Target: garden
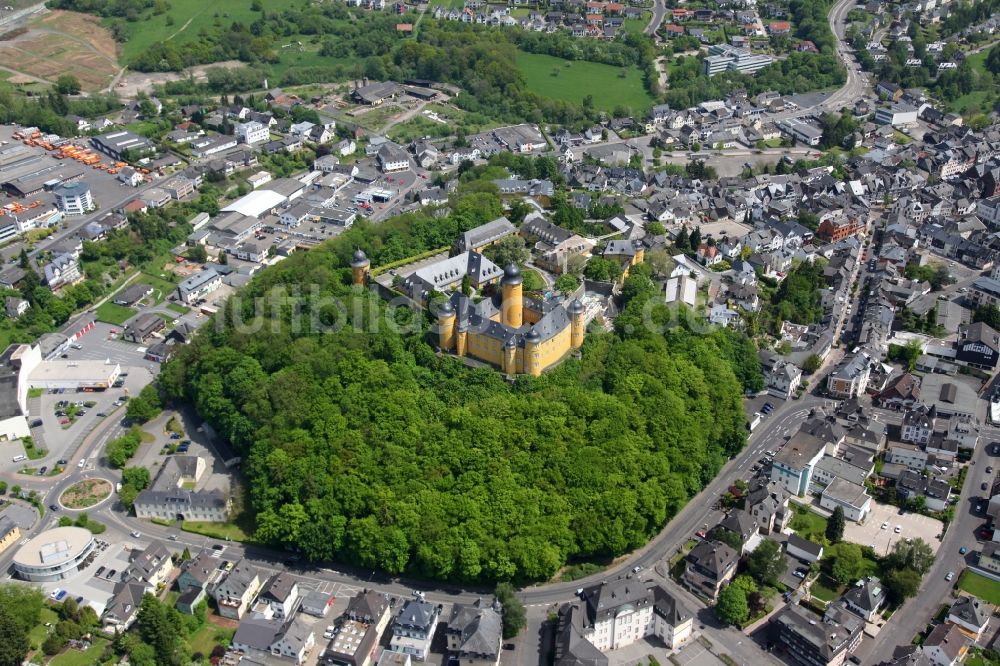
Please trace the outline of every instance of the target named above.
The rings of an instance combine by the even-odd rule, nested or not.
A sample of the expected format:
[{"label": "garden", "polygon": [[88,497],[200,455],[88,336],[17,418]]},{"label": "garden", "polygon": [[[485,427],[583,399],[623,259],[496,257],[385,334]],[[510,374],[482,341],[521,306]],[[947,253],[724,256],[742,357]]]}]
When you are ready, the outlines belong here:
[{"label": "garden", "polygon": [[113,489],[109,481],[102,479],[87,479],[79,482],[66,489],[60,498],[60,503],[68,509],[84,509],[98,504],[109,496]]}]

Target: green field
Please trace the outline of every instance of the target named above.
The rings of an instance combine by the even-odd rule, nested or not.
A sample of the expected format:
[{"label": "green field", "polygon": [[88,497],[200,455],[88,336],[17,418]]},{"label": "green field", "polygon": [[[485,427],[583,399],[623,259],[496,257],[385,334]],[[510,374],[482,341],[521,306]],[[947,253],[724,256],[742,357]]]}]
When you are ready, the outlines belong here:
[{"label": "green field", "polygon": [[95,313],[97,319],[104,322],[116,325],[121,325],[131,317],[136,314],[136,310],[128,307],[117,305],[109,300],[100,306],[96,308]]},{"label": "green field", "polygon": [[241,525],[234,523],[226,523],[183,521],[181,528],[184,531],[203,535],[218,539],[225,539],[240,542],[246,542],[250,540],[250,535]]},{"label": "green field", "polygon": [[216,645],[221,645],[228,646],[235,632],[233,629],[224,629],[209,623],[207,624],[190,637],[187,642],[191,649],[192,653],[200,653],[204,655],[209,655]]},{"label": "green field", "polygon": [[99,660],[109,642],[106,638],[95,637],[91,647],[84,651],[69,649],[54,658],[49,662],[49,666],[90,666],[99,662]]},{"label": "green field", "polygon": [[[148,284],[153,287],[153,296],[156,304],[158,304],[176,290],[176,283],[153,275],[147,272],[144,272],[136,279],[136,283],[143,283]],[[173,275],[168,273],[167,275]]]},{"label": "green field", "polygon": [[789,503],[794,513],[790,526],[800,537],[821,544],[826,542],[825,532],[827,523],[827,519],[815,513],[810,510],[795,503]]},{"label": "green field", "polygon": [[[140,21],[128,23],[129,39],[122,46],[122,54],[126,62],[131,60],[155,42],[168,40],[173,37],[180,38],[195,38],[202,27],[212,27],[217,20],[219,25],[227,26],[236,20],[248,24],[259,18],[259,13],[251,10],[251,0],[171,0],[167,5],[170,9],[162,15],[147,15]],[[295,0],[268,0],[265,6],[268,13],[277,13],[302,3]],[[167,16],[172,18],[172,25],[168,25]],[[105,22],[110,26],[111,18]]]},{"label": "green field", "polygon": [[571,61],[551,56],[518,52],[517,62],[524,75],[529,90],[544,97],[581,103],[586,95],[593,95],[595,108],[609,111],[618,106],[626,106],[638,112],[651,108],[653,101],[643,86],[642,73],[636,68],[621,68],[603,64],[584,61]]},{"label": "green field", "polygon": [[54,624],[59,621],[58,614],[46,605],[42,610],[39,624],[32,628],[29,634],[30,641],[33,648],[39,648],[48,636],[49,632],[49,628],[44,626],[46,622]]},{"label": "green field", "polygon": [[167,303],[166,308],[181,315],[187,314],[190,310],[190,308],[186,306],[175,303]]},{"label": "green field", "polygon": [[822,574],[816,581],[811,584],[810,591],[811,595],[816,598],[826,602],[830,602],[838,596],[838,586],[836,582]]},{"label": "green field", "polygon": [[961,575],[958,582],[958,587],[963,590],[989,603],[996,605],[1000,604],[1000,582],[994,581],[981,575],[966,569]]}]

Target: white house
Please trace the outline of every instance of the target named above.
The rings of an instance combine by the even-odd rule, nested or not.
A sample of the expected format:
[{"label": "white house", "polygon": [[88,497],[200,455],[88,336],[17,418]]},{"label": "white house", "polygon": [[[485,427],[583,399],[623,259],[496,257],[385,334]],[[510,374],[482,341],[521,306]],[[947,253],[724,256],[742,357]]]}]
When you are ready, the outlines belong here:
[{"label": "white house", "polygon": [[867,494],[866,489],[862,486],[840,478],[836,478],[822,491],[820,505],[824,508],[832,511],[839,506],[843,509],[846,518],[855,522],[861,522],[871,511],[871,497]]},{"label": "white house", "polygon": [[236,127],[236,133],[241,143],[252,145],[267,142],[270,138],[270,133],[268,127],[257,121],[250,121],[245,123],[239,123]]}]

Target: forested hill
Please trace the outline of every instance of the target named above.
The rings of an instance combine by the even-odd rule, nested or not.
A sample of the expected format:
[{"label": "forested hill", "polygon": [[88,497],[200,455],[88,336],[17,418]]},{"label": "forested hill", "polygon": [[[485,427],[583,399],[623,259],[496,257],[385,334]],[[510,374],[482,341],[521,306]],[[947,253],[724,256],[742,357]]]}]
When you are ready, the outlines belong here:
[{"label": "forested hill", "polygon": [[[249,507],[256,515],[256,538],[265,543],[297,546],[312,560],[342,559],[368,567],[452,580],[543,579],[552,576],[569,558],[620,554],[643,544],[745,443],[741,388],[728,359],[755,362],[752,346],[724,331],[696,335],[677,328],[666,335],[639,327],[632,334],[589,334],[581,361],[570,361],[539,378],[521,377],[511,385],[494,369],[469,369],[452,359],[436,355],[426,334],[396,333],[381,320],[376,331],[368,324],[385,310],[377,296],[362,293],[365,308],[348,308],[351,325],[336,332],[312,333],[302,324],[314,307],[323,322],[333,321],[333,308],[273,295],[273,287],[346,299],[352,294],[347,263],[355,243],[366,249],[376,265],[402,248],[416,253],[488,218],[499,204],[494,195],[478,193],[452,205],[455,215],[437,220],[422,212],[374,227],[358,226],[339,240],[292,257],[257,276],[242,296],[262,296],[258,309],[270,313],[254,333],[238,333],[231,324],[235,311],[250,314],[249,298],[234,298],[224,315],[231,325],[206,331],[164,368],[159,385],[170,397],[187,400],[243,453]],[[627,293],[638,298],[649,283],[641,269]]]}]

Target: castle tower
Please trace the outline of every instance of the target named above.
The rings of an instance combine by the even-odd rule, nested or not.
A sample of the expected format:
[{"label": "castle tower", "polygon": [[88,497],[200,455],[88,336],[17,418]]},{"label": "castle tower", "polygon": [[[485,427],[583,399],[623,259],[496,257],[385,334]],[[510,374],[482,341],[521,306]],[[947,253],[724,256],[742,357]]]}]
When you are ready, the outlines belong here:
[{"label": "castle tower", "polygon": [[501,281],[502,290],[501,323],[514,328],[520,328],[523,323],[523,308],[522,285],[523,280],[520,270],[515,264],[511,263],[504,270],[504,275]]},{"label": "castle tower", "polygon": [[467,329],[468,327],[467,320],[463,320],[458,323],[456,333],[455,344],[456,354],[461,357],[466,356],[467,342]]},{"label": "castle tower", "polygon": [[502,370],[510,375],[517,374],[518,370],[516,366],[516,355],[517,345],[514,337],[512,335],[506,342],[504,346],[504,360]]},{"label": "castle tower", "polygon": [[446,301],[438,308],[437,319],[439,335],[439,347],[445,351],[449,351],[456,347],[455,333],[456,314],[454,309],[450,302]]},{"label": "castle tower", "polygon": [[567,311],[570,316],[571,326],[571,348],[578,349],[583,345],[585,333],[584,316],[584,307],[579,299],[575,299],[570,305]]},{"label": "castle tower", "polygon": [[525,335],[524,364],[524,373],[530,374],[534,376],[540,376],[541,372],[541,366],[540,361],[536,356],[541,338],[540,334],[533,328]]},{"label": "castle tower", "polygon": [[352,284],[360,286],[364,286],[368,280],[370,268],[370,261],[361,249],[357,248],[353,256],[351,264],[352,276]]},{"label": "castle tower", "polygon": [[641,243],[637,243],[635,247],[634,264],[635,265],[643,263],[644,257],[644,247]]}]

